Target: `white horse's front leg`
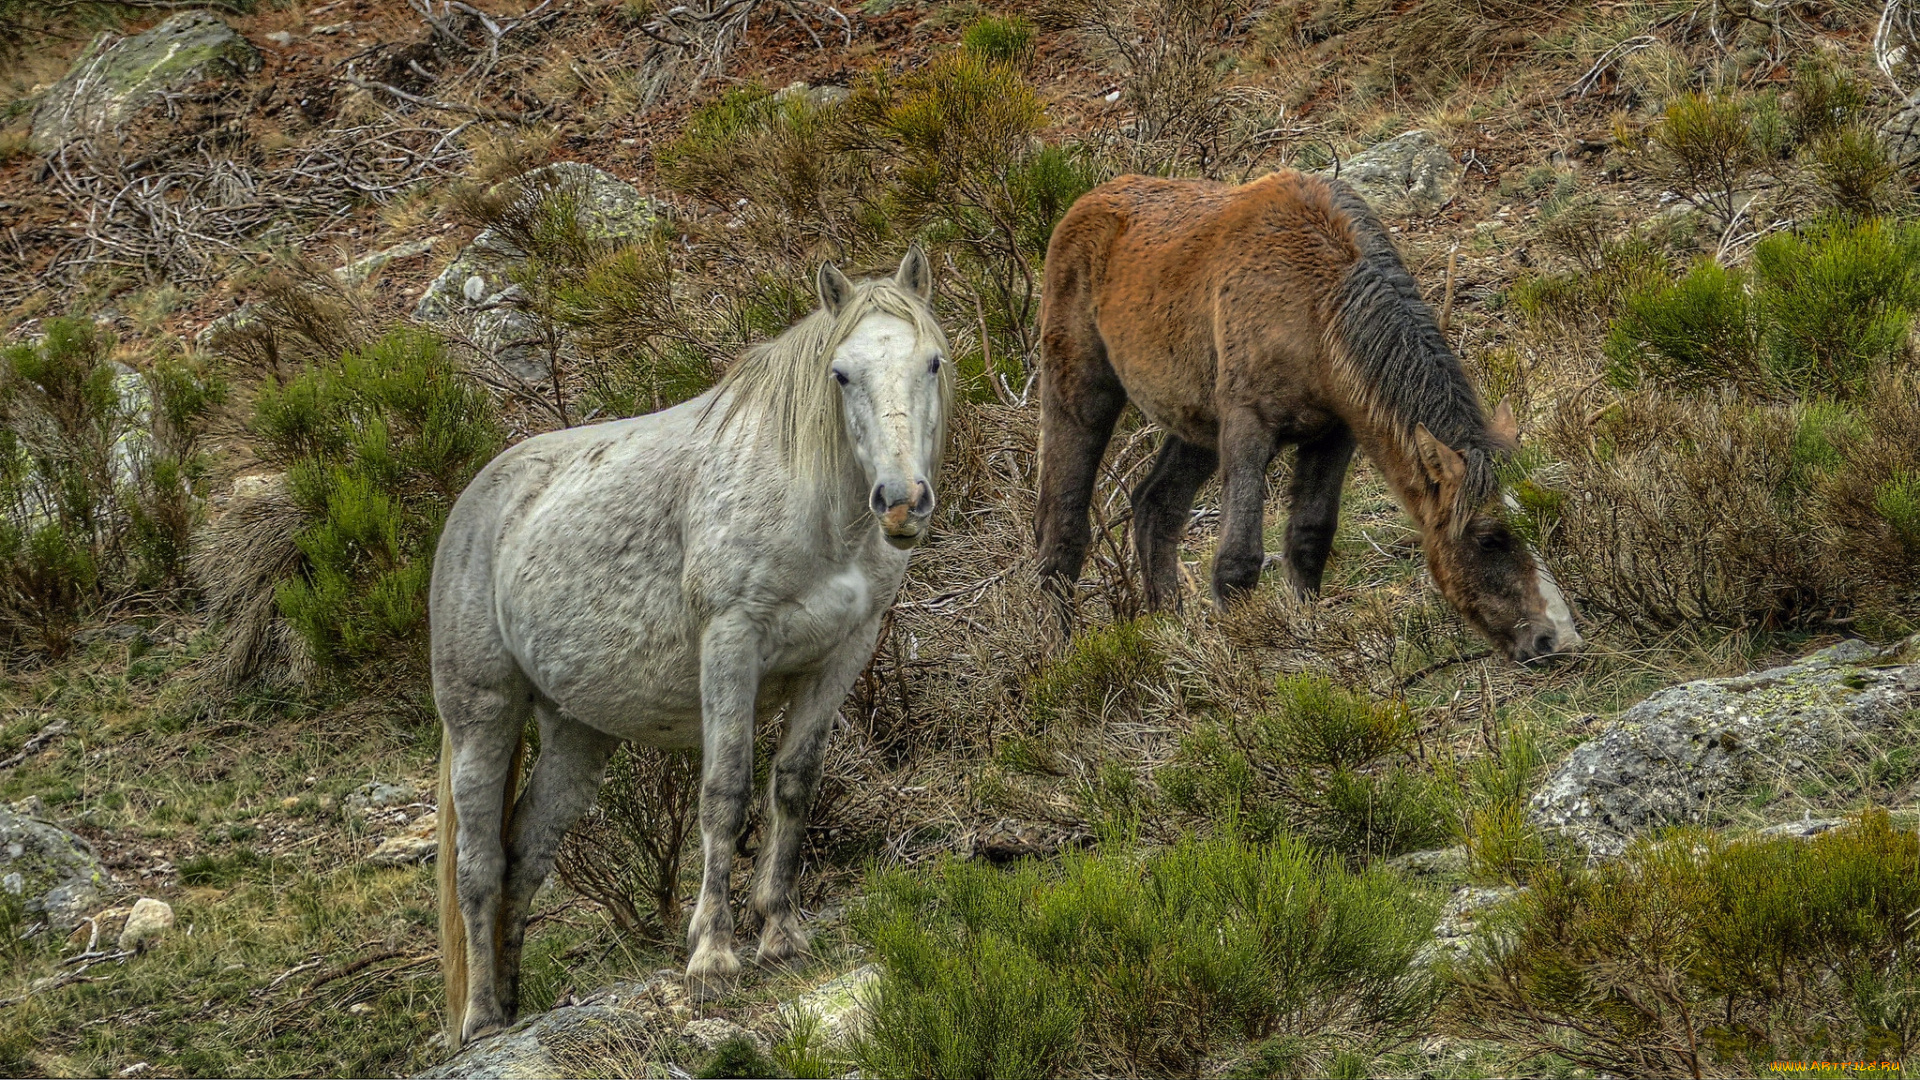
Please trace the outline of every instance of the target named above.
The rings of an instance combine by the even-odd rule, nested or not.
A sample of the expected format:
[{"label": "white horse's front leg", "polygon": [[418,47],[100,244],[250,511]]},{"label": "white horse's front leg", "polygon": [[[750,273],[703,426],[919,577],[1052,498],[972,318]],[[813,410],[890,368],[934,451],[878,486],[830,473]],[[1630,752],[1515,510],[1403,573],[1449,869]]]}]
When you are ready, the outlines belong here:
[{"label": "white horse's front leg", "polygon": [[701,667],[703,727],[703,774],[699,809],[704,867],[699,899],[688,929],[688,990],[696,1000],[710,1000],[726,992],[741,966],[733,948],[733,923],[729,892],[732,863],[752,792],[755,708],[761,672],[760,645],[756,629],[744,621],[716,621],[703,637]]},{"label": "white horse's front leg", "polygon": [[826,746],[837,712],[873,652],[881,620],[877,616],[855,631],[812,678],[797,688],[789,707],[785,731],[772,767],[769,784],[768,837],[758,859],[752,905],[763,921],[756,962],[770,966],[789,962],[808,951],[808,940],[797,912],[794,897],[800,851],[811,808],[818,791]]}]

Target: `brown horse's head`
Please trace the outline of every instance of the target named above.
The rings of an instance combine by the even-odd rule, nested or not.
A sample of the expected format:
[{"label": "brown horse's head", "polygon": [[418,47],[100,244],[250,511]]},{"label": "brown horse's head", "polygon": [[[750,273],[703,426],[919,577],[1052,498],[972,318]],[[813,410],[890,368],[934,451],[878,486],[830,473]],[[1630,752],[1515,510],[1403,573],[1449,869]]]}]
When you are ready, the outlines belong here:
[{"label": "brown horse's head", "polygon": [[[1514,661],[1528,663],[1570,652],[1581,644],[1570,605],[1543,560],[1513,529],[1507,520],[1505,503],[1497,486],[1470,483],[1469,468],[1491,468],[1488,462],[1469,463],[1466,456],[1437,439],[1422,424],[1414,431],[1419,465],[1427,482],[1427,498],[1422,509],[1425,553],[1429,570],[1439,589],[1477,631]],[[1505,401],[1495,411],[1490,431],[1508,451],[1517,445],[1517,424]],[[1470,491],[1489,488],[1489,498],[1475,499]]]}]

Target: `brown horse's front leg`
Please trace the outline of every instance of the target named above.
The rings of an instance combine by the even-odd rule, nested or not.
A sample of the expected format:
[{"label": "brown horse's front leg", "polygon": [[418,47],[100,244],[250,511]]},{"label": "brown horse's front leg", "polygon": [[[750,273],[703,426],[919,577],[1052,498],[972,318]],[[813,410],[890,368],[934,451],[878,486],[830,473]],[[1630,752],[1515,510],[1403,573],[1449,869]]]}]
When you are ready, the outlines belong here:
[{"label": "brown horse's front leg", "polygon": [[1223,476],[1220,538],[1215,557],[1213,578],[1215,602],[1223,606],[1252,590],[1257,585],[1264,560],[1263,526],[1267,468],[1276,450],[1275,436],[1250,410],[1222,416],[1219,441],[1219,457]]},{"label": "brown horse's front leg", "polygon": [[1285,542],[1286,572],[1290,583],[1298,595],[1309,596],[1318,593],[1337,528],[1344,481],[1356,446],[1351,430],[1342,425],[1337,432],[1299,447],[1291,488],[1289,518]]}]

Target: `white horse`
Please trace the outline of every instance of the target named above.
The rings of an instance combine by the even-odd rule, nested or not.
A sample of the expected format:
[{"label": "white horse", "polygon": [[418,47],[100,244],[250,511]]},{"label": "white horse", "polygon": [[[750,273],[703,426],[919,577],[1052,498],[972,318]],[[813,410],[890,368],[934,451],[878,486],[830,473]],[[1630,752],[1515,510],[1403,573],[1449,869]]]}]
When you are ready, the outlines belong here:
[{"label": "white horse", "polygon": [[[808,948],[792,898],[801,841],[835,712],[872,653],[880,623],[931,520],[954,383],[945,338],[930,310],[931,266],[916,246],[893,276],[855,283],[827,263],[817,277],[820,308],[781,335],[746,352],[708,394],[652,415],[544,434],[516,445],[488,464],[458,499],[441,536],[431,584],[432,680],[444,731],[440,794],[441,937],[451,1040],[457,1045],[505,1026],[517,1012],[519,961],[531,900],[551,869],[561,838],[595,799],[609,757],[623,739],[654,747],[701,747],[703,883],[688,932],[690,990],[702,998],[722,992],[737,972],[729,873],[752,793],[756,720],[787,710],[769,785],[768,827],[751,904],[763,921],[757,960],[784,963]],[[513,799],[525,721],[537,717],[540,750],[525,791]]]}]

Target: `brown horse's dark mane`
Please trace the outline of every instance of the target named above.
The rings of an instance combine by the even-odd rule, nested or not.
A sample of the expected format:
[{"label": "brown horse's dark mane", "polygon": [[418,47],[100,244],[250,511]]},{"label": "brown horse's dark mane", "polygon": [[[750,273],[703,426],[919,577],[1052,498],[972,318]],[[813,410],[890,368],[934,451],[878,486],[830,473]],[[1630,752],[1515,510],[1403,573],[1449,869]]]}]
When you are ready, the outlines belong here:
[{"label": "brown horse's dark mane", "polygon": [[1331,351],[1353,397],[1372,421],[1390,433],[1397,448],[1416,462],[1415,426],[1424,425],[1432,435],[1461,454],[1467,466],[1451,517],[1454,529],[1464,528],[1473,511],[1492,499],[1500,489],[1495,467],[1502,448],[1491,432],[1482,403],[1387,234],[1362,197],[1344,182],[1327,181],[1335,207],[1347,218],[1361,253],[1331,297],[1325,325]]}]

